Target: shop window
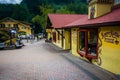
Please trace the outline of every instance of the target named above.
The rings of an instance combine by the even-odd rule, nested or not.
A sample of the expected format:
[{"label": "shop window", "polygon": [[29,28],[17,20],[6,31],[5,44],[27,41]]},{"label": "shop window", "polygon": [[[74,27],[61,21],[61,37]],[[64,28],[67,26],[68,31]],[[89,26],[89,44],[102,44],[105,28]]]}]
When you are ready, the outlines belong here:
[{"label": "shop window", "polygon": [[78,53],[82,56],[84,56],[88,58],[97,58],[98,53],[97,52],[98,36],[97,30],[81,30],[78,32],[79,34],[78,38],[79,36],[78,41]]},{"label": "shop window", "polygon": [[114,0],[114,4],[117,5],[115,4],[120,4],[120,0]]}]

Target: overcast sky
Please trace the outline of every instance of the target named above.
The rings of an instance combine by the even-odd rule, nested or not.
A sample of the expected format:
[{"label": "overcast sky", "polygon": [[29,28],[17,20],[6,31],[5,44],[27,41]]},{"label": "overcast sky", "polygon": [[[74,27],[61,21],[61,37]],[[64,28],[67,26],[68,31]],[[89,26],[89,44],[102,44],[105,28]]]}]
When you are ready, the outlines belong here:
[{"label": "overcast sky", "polygon": [[0,0],[0,3],[19,3],[23,0]]}]

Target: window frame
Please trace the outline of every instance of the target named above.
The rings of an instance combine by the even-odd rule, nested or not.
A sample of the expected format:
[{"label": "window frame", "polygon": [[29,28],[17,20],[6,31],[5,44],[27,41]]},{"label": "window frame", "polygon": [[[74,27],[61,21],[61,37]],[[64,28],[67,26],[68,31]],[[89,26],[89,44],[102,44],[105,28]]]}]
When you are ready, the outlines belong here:
[{"label": "window frame", "polygon": [[[77,35],[77,39],[78,37],[77,41],[78,45],[77,43],[77,51],[79,55],[83,57],[83,56],[87,58],[97,59],[98,58],[98,29],[80,29],[82,30],[78,30]],[[96,37],[97,41],[96,42],[96,53],[95,54],[97,55],[92,55],[88,53],[88,32],[93,32],[97,32]],[[81,52],[79,48],[80,47],[79,43],[80,45],[79,41],[79,37],[80,39],[79,34],[81,32],[85,32],[85,46],[84,50],[85,48],[85,53]],[[97,31],[96,31],[96,30],[97,30]]]}]

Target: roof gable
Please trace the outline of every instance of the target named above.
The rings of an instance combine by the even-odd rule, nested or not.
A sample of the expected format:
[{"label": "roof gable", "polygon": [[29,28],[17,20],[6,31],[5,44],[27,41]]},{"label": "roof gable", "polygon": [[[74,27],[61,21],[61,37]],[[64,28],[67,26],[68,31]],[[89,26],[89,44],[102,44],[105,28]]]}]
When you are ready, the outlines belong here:
[{"label": "roof gable", "polygon": [[27,22],[21,21],[20,21],[13,19],[9,17],[7,17],[1,20],[0,21],[1,22],[14,22],[20,24],[20,23],[26,25],[30,25],[32,24]]},{"label": "roof gable", "polygon": [[13,19],[9,17],[7,17],[1,20],[0,21],[1,22],[10,22],[8,21],[14,22],[18,22],[18,21]]}]

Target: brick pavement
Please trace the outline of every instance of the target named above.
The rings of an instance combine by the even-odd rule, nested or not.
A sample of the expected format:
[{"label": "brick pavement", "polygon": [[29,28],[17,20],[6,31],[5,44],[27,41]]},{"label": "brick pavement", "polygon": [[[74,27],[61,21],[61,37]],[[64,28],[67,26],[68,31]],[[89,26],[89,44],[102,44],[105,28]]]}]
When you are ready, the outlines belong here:
[{"label": "brick pavement", "polygon": [[44,42],[44,40],[40,40],[42,41],[31,43],[25,43],[26,47],[25,45],[22,49],[10,50],[4,50],[0,51],[0,80],[117,80],[116,76],[113,74],[100,68],[96,66],[86,62],[72,55],[68,52],[59,50],[53,46]]}]

